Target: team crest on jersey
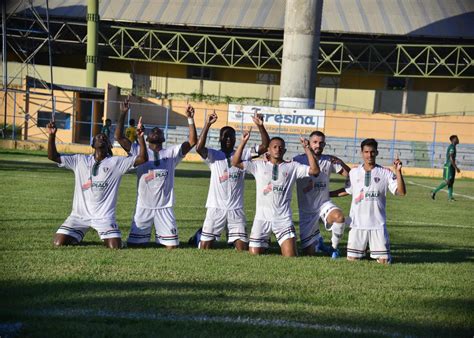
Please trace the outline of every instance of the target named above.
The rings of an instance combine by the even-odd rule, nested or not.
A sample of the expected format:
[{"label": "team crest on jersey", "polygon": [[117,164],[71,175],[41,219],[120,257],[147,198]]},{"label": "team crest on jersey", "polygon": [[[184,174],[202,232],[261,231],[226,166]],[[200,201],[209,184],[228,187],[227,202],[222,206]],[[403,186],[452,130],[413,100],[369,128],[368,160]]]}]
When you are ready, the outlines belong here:
[{"label": "team crest on jersey", "polygon": [[108,173],[108,172],[110,168],[108,167],[102,167],[102,169],[104,173]]},{"label": "team crest on jersey", "polygon": [[377,183],[381,182],[380,181],[380,178],[378,177],[374,177],[374,181]]}]

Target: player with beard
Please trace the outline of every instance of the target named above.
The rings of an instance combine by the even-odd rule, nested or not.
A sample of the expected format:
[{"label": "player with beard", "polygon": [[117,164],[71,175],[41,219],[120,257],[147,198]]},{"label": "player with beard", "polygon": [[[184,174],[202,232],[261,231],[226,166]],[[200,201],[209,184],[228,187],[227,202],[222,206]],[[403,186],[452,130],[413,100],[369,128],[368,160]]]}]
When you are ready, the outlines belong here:
[{"label": "player with beard", "polygon": [[[211,113],[201,133],[196,149],[211,170],[210,186],[206,205],[207,211],[203,226],[190,241],[198,242],[201,249],[208,249],[212,248],[213,243],[227,226],[228,232],[228,243],[233,244],[236,249],[240,251],[248,249],[248,238],[246,230],[246,219],[243,207],[244,181],[245,171],[232,166],[231,161],[234,155],[234,148],[236,139],[234,127],[226,126],[220,129],[219,140],[221,146],[220,150],[205,147],[208,132],[210,128],[217,120],[217,114]],[[261,138],[261,145],[257,148],[245,148],[240,155],[247,160],[251,159],[253,154],[260,155],[266,151],[269,141],[269,136],[263,124],[263,116],[255,114],[252,118],[259,130]]]},{"label": "player with beard", "polygon": [[300,138],[310,166],[293,161],[291,162],[284,161],[283,157],[286,151],[284,140],[279,137],[275,137],[270,140],[268,151],[268,160],[242,161],[243,150],[251,133],[246,131],[231,163],[236,167],[246,170],[254,176],[256,181],[256,212],[250,236],[249,250],[251,254],[258,255],[264,253],[268,246],[271,233],[274,233],[279,244],[283,256],[296,256],[296,234],[292,219],[291,201],[292,195],[292,189],[297,179],[320,174],[320,169],[307,139]]},{"label": "player with beard", "polygon": [[[329,186],[331,173],[337,173],[345,177],[348,176],[350,169],[344,162],[335,156],[327,155],[323,155],[324,148],[326,145],[325,138],[325,134],[319,131],[315,131],[310,134],[309,145],[313,151],[313,155],[318,163],[321,171],[319,175],[302,178],[297,180],[297,192],[300,222],[299,226],[300,230],[300,237],[302,249],[304,255],[314,255],[316,251],[328,251],[334,260],[339,257],[338,245],[343,235],[345,224],[345,219],[341,209],[334,204],[330,199],[330,195]],[[326,230],[332,231],[331,243],[332,241],[332,249],[328,250],[324,245],[320,234],[319,219],[323,220]],[[294,156],[293,160],[299,163],[309,165],[306,154]]]},{"label": "player with beard", "polygon": [[[164,246],[168,249],[173,249],[179,246],[178,230],[176,224],[176,220],[173,208],[174,204],[174,186],[175,168],[196,143],[197,135],[194,120],[194,108],[188,104],[186,111],[189,129],[188,141],[165,149],[162,145],[165,141],[163,130],[157,127],[150,130],[147,137],[148,147],[148,161],[137,168],[137,199],[135,213],[132,221],[130,233],[127,242],[128,246],[143,246],[149,244],[153,223],[155,227],[155,237],[156,243]],[[121,104],[121,112],[114,137],[124,150],[133,155],[141,150],[141,146],[129,140],[123,133],[124,121],[130,105],[128,99]]]},{"label": "player with beard", "polygon": [[74,245],[81,242],[85,234],[91,227],[95,229],[108,248],[121,248],[121,233],[116,223],[115,211],[119,186],[123,175],[134,166],[141,165],[147,161],[146,147],[140,121],[138,127],[138,141],[142,148],[136,155],[128,157],[112,156],[112,146],[108,137],[102,133],[98,134],[93,138],[92,147],[95,152],[91,155],[76,154],[72,155],[62,155],[57,152],[55,141],[57,129],[53,121],[47,125],[48,135],[48,158],[63,167],[74,171],[75,183],[73,206],[71,214],[59,228],[54,238],[54,246]]}]

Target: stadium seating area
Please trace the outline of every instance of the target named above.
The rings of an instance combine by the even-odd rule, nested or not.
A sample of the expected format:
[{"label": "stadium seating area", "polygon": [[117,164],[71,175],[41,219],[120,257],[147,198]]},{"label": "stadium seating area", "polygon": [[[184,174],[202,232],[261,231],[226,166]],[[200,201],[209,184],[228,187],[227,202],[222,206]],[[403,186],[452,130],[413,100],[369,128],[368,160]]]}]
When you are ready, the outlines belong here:
[{"label": "stadium seating area", "polygon": [[[436,143],[433,147],[433,143],[421,142],[400,141],[384,140],[377,140],[379,143],[379,151],[378,162],[382,165],[390,165],[397,154],[407,166],[425,168],[442,168],[445,160],[445,154],[448,143]],[[339,157],[347,163],[359,163],[360,159],[360,143],[363,139],[327,137],[327,145],[325,149],[325,153],[335,155]],[[461,170],[474,170],[474,145],[465,145],[461,143],[457,149],[457,158]],[[290,159],[294,156],[302,152],[299,140],[299,135],[293,134],[281,134],[280,136],[286,141],[287,145],[286,159]],[[176,127],[167,129],[167,144],[169,145],[182,143],[187,138],[188,132],[188,127]],[[219,148],[219,129],[210,129],[208,136],[207,146],[213,148]],[[258,132],[253,132],[250,139],[249,144],[260,144],[260,138]],[[240,132],[237,132],[237,144],[241,137]],[[198,128],[198,135],[202,131]],[[270,134],[271,137],[276,135]]]}]

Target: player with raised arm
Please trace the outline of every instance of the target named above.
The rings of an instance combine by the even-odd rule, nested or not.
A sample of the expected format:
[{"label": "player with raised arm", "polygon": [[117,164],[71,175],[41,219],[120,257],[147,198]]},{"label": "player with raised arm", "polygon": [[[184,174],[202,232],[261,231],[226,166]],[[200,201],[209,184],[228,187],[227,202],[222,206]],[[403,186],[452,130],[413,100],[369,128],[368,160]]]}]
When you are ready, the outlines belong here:
[{"label": "player with raised arm", "polygon": [[[147,137],[149,161],[137,167],[137,197],[135,213],[133,217],[129,236],[127,240],[128,246],[143,246],[149,243],[153,224],[155,228],[155,235],[156,243],[164,246],[168,249],[173,249],[179,246],[178,230],[176,224],[176,220],[173,208],[174,204],[174,186],[175,168],[196,143],[197,135],[194,120],[194,108],[188,104],[186,115],[188,120],[189,134],[188,140],[182,143],[165,149],[162,145],[165,141],[163,130],[157,127],[150,130]],[[121,105],[121,112],[114,137],[124,150],[133,155],[142,150],[141,146],[129,140],[123,133],[124,120],[129,108],[129,102],[127,98]]]},{"label": "player with raised arm", "polygon": [[[205,145],[209,128],[218,120],[215,112],[209,115],[200,136],[196,150],[205,161],[211,171],[210,186],[206,205],[207,211],[199,243],[200,249],[209,249],[227,225],[228,233],[228,243],[232,243],[236,249],[240,251],[248,249],[248,238],[246,228],[246,219],[243,207],[244,183],[245,170],[232,166],[231,161],[234,155],[234,150],[236,135],[234,128],[227,126],[220,129],[219,140],[221,146],[220,150],[207,148]],[[261,139],[261,145],[256,149],[244,148],[241,155],[246,160],[251,160],[252,153],[260,155],[265,152],[269,143],[269,137],[263,123],[263,116],[255,114],[252,118],[260,133]]]},{"label": "player with raised arm", "polygon": [[406,188],[402,173],[402,163],[397,157],[393,164],[393,171],[376,164],[377,151],[378,144],[375,139],[366,139],[361,144],[361,153],[364,163],[350,171],[349,178],[346,182],[346,192],[352,195],[352,200],[350,213],[351,221],[347,249],[347,259],[353,261],[365,257],[368,242],[371,258],[376,259],[378,263],[387,264],[391,262],[390,245],[389,236],[386,225],[386,199],[387,189],[395,195],[406,196]]},{"label": "player with raised arm", "polygon": [[284,139],[277,137],[271,138],[268,150],[268,160],[247,160],[242,162],[242,156],[243,150],[250,136],[250,132],[245,132],[234,156],[232,163],[235,167],[246,170],[254,176],[256,181],[256,213],[251,232],[249,248],[250,253],[256,255],[263,254],[268,247],[271,232],[275,234],[283,256],[296,256],[296,234],[292,219],[291,201],[292,195],[292,189],[297,179],[320,174],[320,169],[307,140],[302,138],[300,140],[308,160],[309,166],[294,161],[290,162],[284,161],[283,157],[286,151]]},{"label": "player with raised arm", "polygon": [[140,118],[138,133],[138,141],[143,148],[137,155],[130,157],[112,156],[112,146],[108,137],[102,133],[97,134],[93,139],[92,144],[94,151],[92,155],[77,154],[73,155],[62,155],[57,152],[55,141],[57,129],[53,121],[48,124],[47,129],[49,134],[48,143],[48,158],[63,167],[73,170],[75,177],[75,185],[72,211],[70,215],[59,228],[54,238],[54,245],[59,246],[77,244],[82,241],[83,237],[90,227],[95,229],[108,248],[121,248],[121,233],[116,223],[115,211],[119,186],[122,177],[130,168],[145,163],[147,159],[146,148]]},{"label": "player with raised arm", "polygon": [[443,177],[444,181],[434,190],[431,193],[431,198],[434,200],[437,192],[444,188],[446,186],[448,186],[448,201],[454,201],[453,194],[453,188],[455,177],[456,172],[460,174],[460,170],[457,165],[456,160],[456,147],[459,143],[459,139],[457,135],[450,135],[450,140],[451,144],[448,146],[446,154],[446,161],[444,165],[443,172]]},{"label": "player with raised arm", "polygon": [[[335,156],[327,155],[323,155],[323,150],[326,145],[325,138],[325,134],[319,131],[315,131],[310,134],[309,141],[309,145],[320,168],[320,172],[318,176],[311,176],[302,178],[297,180],[297,192],[300,224],[299,225],[302,251],[304,255],[314,255],[317,248],[323,251],[327,250],[324,245],[320,234],[319,219],[323,220],[326,230],[332,232],[331,243],[332,241],[332,250],[329,250],[333,259],[339,258],[338,245],[343,235],[345,224],[345,219],[341,209],[334,204],[330,199],[329,185],[331,173],[337,173],[343,176],[347,177],[349,173],[350,169],[344,162]],[[302,164],[309,165],[306,154],[294,156],[293,160]]]}]

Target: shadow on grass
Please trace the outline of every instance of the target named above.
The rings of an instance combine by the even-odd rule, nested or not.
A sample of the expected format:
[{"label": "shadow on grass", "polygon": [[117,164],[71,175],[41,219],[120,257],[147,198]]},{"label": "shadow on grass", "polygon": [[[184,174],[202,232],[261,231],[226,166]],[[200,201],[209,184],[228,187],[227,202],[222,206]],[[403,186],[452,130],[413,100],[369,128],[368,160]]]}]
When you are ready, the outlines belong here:
[{"label": "shadow on grass", "polygon": [[[416,334],[426,336],[435,336],[471,335],[469,323],[459,326],[454,326],[432,320],[421,323],[408,318],[404,320],[358,312],[353,304],[340,309],[336,307],[331,311],[324,311],[327,307],[324,297],[308,298],[303,307],[301,298],[290,292],[271,292],[275,285],[266,283],[233,282],[165,281],[76,281],[68,279],[64,281],[34,281],[0,282],[1,307],[0,318],[19,321],[29,321],[33,318],[42,318],[50,321],[80,318],[80,322],[116,321],[131,320],[146,323],[166,320],[185,323],[218,322],[225,326],[233,325],[232,319],[250,319],[242,325],[260,329],[264,326],[274,327],[268,321],[290,321],[304,325],[290,327],[296,335],[306,324],[323,325],[312,329],[316,332],[324,331],[328,332],[352,334],[356,332],[379,336]],[[429,313],[435,313],[445,308],[446,303],[451,305],[455,311],[471,311],[473,303],[447,299],[441,303],[435,302],[420,304],[413,307],[423,307]],[[190,333],[177,328],[176,335],[182,336]],[[336,328],[336,331],[328,330],[328,327]],[[46,332],[42,332],[43,336],[48,336]]]},{"label": "shadow on grass", "polygon": [[412,264],[427,263],[453,263],[474,262],[474,252],[473,248],[467,247],[458,247],[446,245],[442,245],[422,243],[414,243],[404,244],[392,243],[391,248],[392,255],[394,258],[394,263]]}]

